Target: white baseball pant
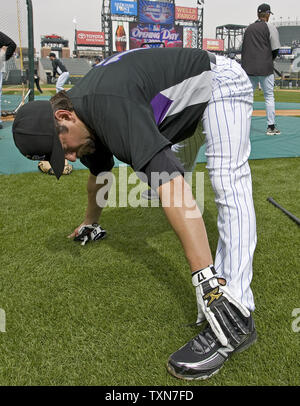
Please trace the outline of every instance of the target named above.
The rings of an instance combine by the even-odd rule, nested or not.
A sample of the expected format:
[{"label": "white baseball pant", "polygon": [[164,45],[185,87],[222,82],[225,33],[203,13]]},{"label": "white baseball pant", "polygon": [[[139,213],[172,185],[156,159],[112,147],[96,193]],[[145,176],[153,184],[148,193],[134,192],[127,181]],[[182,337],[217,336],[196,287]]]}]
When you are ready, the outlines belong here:
[{"label": "white baseball pant", "polygon": [[272,75],[264,76],[249,76],[249,78],[253,87],[253,91],[255,90],[258,84],[260,84],[264,94],[266,110],[267,120],[267,124],[270,125],[275,125],[275,109],[274,86],[274,74],[270,74]]},{"label": "white baseball pant", "polygon": [[0,123],[2,123],[2,117],[1,119],[2,115],[1,117],[2,111],[1,107],[2,101],[2,87],[3,75],[1,71],[0,72]]},{"label": "white baseball pant", "polygon": [[[233,296],[243,304],[252,312],[255,308],[253,295],[250,286],[253,273],[252,269],[253,257],[256,245],[256,222],[254,206],[252,196],[252,180],[248,160],[250,153],[250,132],[253,96],[253,90],[247,75],[237,62],[223,57],[216,56],[216,65],[212,64],[213,80],[213,87],[212,96],[204,113],[202,121],[194,135],[180,143],[174,145],[172,149],[183,165],[186,171],[192,171],[196,163],[197,155],[202,144],[206,142],[207,167],[210,179],[215,195],[215,200],[218,210],[218,224],[219,237],[214,266],[219,276],[224,278]],[[200,135],[203,126],[203,136]]]},{"label": "white baseball pant", "polygon": [[64,90],[63,86],[67,81],[69,78],[69,72],[63,72],[58,78],[57,82],[56,83],[56,93],[57,93],[62,90]]}]

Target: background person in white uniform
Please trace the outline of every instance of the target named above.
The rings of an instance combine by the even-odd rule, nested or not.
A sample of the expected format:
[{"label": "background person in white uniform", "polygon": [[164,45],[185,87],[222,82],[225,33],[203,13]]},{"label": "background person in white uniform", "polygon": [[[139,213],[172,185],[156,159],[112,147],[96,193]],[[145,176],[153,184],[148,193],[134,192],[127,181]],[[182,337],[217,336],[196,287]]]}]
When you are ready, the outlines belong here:
[{"label": "background person in white uniform", "polygon": [[1,116],[2,111],[1,110],[2,87],[3,78],[3,74],[5,71],[5,62],[10,59],[15,51],[16,47],[16,45],[14,41],[9,37],[2,32],[0,32],[0,129],[2,129],[3,128]]},{"label": "background person in white uniform", "polygon": [[57,73],[59,76],[56,83],[56,91],[57,93],[65,88],[62,88],[69,78],[69,73],[67,69],[63,64],[60,59],[57,59],[55,53],[50,53],[49,56],[52,62],[53,72],[53,78],[55,78]]}]

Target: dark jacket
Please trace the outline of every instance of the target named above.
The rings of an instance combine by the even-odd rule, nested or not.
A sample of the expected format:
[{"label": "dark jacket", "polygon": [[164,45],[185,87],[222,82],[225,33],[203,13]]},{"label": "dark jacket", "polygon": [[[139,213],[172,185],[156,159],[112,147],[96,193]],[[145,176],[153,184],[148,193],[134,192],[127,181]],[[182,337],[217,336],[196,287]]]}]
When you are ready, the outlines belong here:
[{"label": "dark jacket", "polygon": [[260,20],[258,20],[248,26],[244,35],[242,47],[242,66],[248,75],[257,76],[265,76],[273,74],[273,61],[277,54],[280,47],[279,36],[278,32],[275,26],[267,22]]},{"label": "dark jacket", "polygon": [[63,64],[60,60],[61,59],[54,59],[53,61],[52,59],[53,76],[54,78],[56,75],[56,74],[60,75],[64,72],[68,72],[67,68]]},{"label": "dark jacket", "polygon": [[16,43],[10,38],[2,32],[0,32],[0,48],[2,48],[4,46],[8,47],[7,48],[5,58],[6,61],[9,60],[15,51],[16,47]]}]

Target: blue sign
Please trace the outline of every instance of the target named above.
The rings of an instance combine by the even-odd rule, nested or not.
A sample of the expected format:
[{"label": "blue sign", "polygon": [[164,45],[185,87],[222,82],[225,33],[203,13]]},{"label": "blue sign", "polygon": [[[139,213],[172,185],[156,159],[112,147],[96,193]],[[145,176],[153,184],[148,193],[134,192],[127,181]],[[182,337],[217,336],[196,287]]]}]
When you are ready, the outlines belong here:
[{"label": "blue sign", "polygon": [[278,54],[281,55],[291,55],[292,53],[292,48],[290,47],[281,47],[280,49],[279,47]]},{"label": "blue sign", "polygon": [[160,24],[167,24],[172,25],[174,22],[174,10],[175,12],[174,4],[163,2],[156,2],[143,0],[139,0],[139,23]]},{"label": "blue sign", "polygon": [[135,1],[125,1],[111,0],[111,14],[128,15],[132,15],[136,16],[137,14],[137,2]]}]

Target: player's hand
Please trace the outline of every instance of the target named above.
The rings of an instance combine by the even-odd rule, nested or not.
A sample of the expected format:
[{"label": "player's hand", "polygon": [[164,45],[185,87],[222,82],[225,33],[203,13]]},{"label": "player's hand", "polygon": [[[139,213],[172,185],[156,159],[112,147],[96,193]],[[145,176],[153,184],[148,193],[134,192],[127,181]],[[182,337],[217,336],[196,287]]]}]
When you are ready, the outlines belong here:
[{"label": "player's hand", "polygon": [[216,273],[213,267],[208,267],[201,271],[195,272],[192,277],[193,284],[196,288],[197,301],[212,329],[223,346],[231,345],[236,348],[240,343],[244,335],[249,333],[246,320],[250,315],[250,311],[242,304],[237,301],[231,294],[229,290],[226,286],[226,280],[217,278]]},{"label": "player's hand", "polygon": [[68,234],[68,238],[70,238],[70,239],[75,237],[78,236],[78,232],[81,227],[88,224],[82,223],[76,228],[75,228],[73,232],[69,235]]},{"label": "player's hand", "polygon": [[4,62],[5,61],[5,57],[7,48],[8,47],[4,46],[0,48],[0,61]]},{"label": "player's hand", "polygon": [[96,241],[105,238],[107,233],[106,232],[99,224],[95,223],[92,224],[82,224],[75,229],[68,237],[69,238],[73,238],[75,242],[76,241],[82,242],[81,243],[81,245],[85,245],[87,242],[92,241]]}]

